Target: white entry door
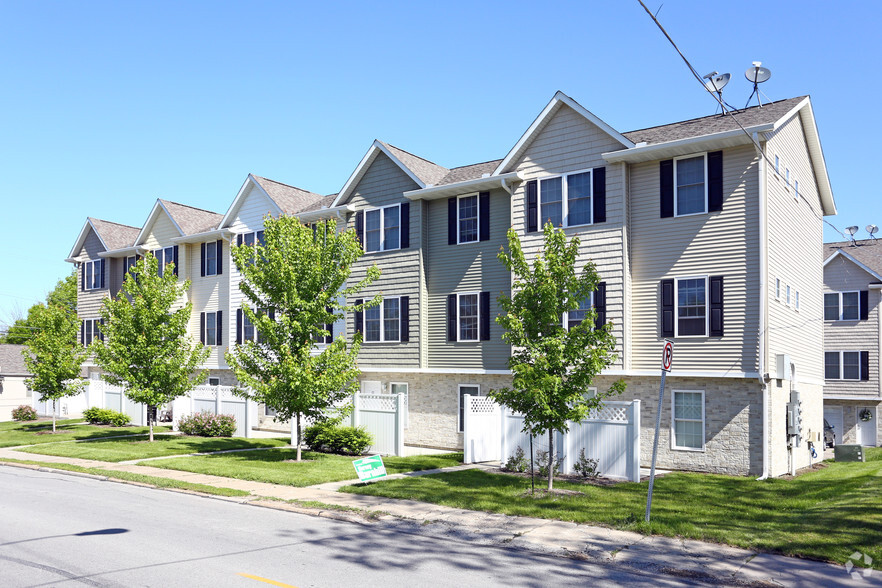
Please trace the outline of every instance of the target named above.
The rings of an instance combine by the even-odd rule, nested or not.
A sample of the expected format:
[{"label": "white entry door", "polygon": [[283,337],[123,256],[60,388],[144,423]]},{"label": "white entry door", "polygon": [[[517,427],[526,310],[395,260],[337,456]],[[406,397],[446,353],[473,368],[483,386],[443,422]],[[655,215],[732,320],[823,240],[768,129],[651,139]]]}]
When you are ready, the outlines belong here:
[{"label": "white entry door", "polygon": [[833,407],[824,407],[824,419],[834,428],[835,441],[837,445],[843,444],[843,411],[841,406],[835,406]]},{"label": "white entry door", "polygon": [[[876,447],[876,432],[878,412],[875,407],[857,407],[856,411],[857,433],[857,438],[860,445]],[[865,421],[861,420],[860,416],[866,410],[870,411],[871,420]]]}]

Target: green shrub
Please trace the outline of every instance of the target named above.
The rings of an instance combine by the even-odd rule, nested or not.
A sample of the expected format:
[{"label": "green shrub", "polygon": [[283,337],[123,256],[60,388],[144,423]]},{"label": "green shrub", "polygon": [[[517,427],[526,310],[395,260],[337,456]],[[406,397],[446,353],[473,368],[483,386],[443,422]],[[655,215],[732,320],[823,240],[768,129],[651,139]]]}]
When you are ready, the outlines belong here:
[{"label": "green shrub", "polygon": [[528,471],[529,467],[529,463],[525,456],[523,449],[519,445],[512,456],[510,456],[501,469],[508,472],[515,472],[522,473]]},{"label": "green shrub", "polygon": [[26,405],[20,405],[20,406],[12,410],[12,418],[16,421],[30,421],[37,420],[37,415],[36,411],[33,407]]},{"label": "green shrub", "polygon": [[363,427],[339,426],[339,420],[326,420],[317,423],[305,429],[303,435],[304,442],[313,450],[339,454],[360,455],[373,444],[373,436]]},{"label": "green shrub", "polygon": [[[549,466],[549,452],[547,451],[540,450],[536,452],[536,464],[538,471],[538,475],[541,477],[547,477],[549,472],[548,470]],[[553,477],[559,474],[561,465],[563,461],[563,456],[560,456],[554,460],[553,466]]]},{"label": "green shrub", "polygon": [[599,463],[597,459],[588,458],[586,457],[584,448],[580,450],[579,458],[573,466],[576,473],[581,477],[585,479],[593,479],[598,477],[599,473],[598,467]]},{"label": "green shrub", "polygon": [[130,418],[127,414],[109,409],[105,409],[93,407],[83,411],[83,416],[90,424],[100,424],[111,425],[117,427],[121,427],[125,426],[130,422]]},{"label": "green shrub", "polygon": [[224,414],[216,415],[210,412],[204,411],[192,414],[182,417],[178,424],[179,430],[183,433],[189,435],[207,437],[232,437],[236,430],[236,420],[234,415],[230,414]]}]

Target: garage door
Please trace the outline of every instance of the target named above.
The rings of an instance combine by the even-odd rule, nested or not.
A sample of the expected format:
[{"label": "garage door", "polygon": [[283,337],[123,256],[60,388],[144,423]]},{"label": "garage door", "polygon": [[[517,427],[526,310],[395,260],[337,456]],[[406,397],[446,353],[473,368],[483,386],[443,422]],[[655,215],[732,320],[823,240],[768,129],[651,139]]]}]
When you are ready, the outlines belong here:
[{"label": "garage door", "polygon": [[835,407],[824,407],[824,418],[834,429],[836,444],[838,445],[842,443],[843,423],[843,411],[841,406]]}]

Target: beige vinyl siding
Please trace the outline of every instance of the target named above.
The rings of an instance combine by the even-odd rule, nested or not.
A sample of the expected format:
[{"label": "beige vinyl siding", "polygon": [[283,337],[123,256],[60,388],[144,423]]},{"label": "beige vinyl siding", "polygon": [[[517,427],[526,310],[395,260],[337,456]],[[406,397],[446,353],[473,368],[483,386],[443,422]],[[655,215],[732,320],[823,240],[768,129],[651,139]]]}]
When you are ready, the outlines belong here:
[{"label": "beige vinyl siding", "polygon": [[882,292],[878,289],[869,289],[869,283],[879,281],[849,260],[839,256],[824,267],[824,293],[868,290],[869,311],[867,321],[824,321],[824,351],[869,351],[869,381],[839,380],[826,380],[824,386],[824,395],[880,396],[879,367],[880,350],[879,346],[880,330],[880,296]]},{"label": "beige vinyl siding", "polygon": [[[369,299],[378,294],[388,297],[409,296],[409,343],[364,342],[358,358],[360,367],[367,368],[381,367],[386,368],[397,367],[416,368],[420,366],[421,319],[420,302],[420,239],[422,232],[422,201],[412,201],[410,205],[410,223],[409,248],[398,250],[367,253],[354,265],[349,283],[354,283],[363,279],[367,268],[376,263],[382,273],[381,277],[357,295],[350,298],[350,303],[357,298]],[[379,153],[357,185],[347,203],[359,210],[402,203],[406,201],[402,193],[419,187],[386,154]],[[354,333],[354,312],[347,319],[347,332]],[[355,214],[350,214],[347,227],[355,229]]]},{"label": "beige vinyl siding", "polygon": [[[205,362],[205,367],[209,369],[222,369],[228,367],[223,356],[231,341],[235,341],[235,308],[231,308],[229,302],[229,274],[230,268],[229,243],[222,239],[223,250],[220,256],[223,260],[223,274],[201,277],[201,243],[180,244],[179,254],[186,246],[188,263],[186,267],[187,276],[192,281],[189,293],[193,306],[189,324],[189,331],[195,342],[200,340],[200,313],[223,311],[222,345],[209,347],[210,353]],[[231,320],[229,314],[234,315]],[[217,239],[211,239],[212,243]]]},{"label": "beige vinyl siding", "polygon": [[[426,331],[428,342],[428,368],[507,369],[510,347],[501,340],[503,330],[494,320],[501,311],[496,300],[501,293],[509,294],[511,280],[509,272],[497,258],[500,248],[507,245],[506,233],[510,224],[510,195],[502,189],[490,191],[490,240],[448,245],[448,198],[424,202],[428,212],[427,288],[428,296]],[[450,293],[490,292],[490,340],[475,342],[447,342],[447,298]]]},{"label": "beige vinyl siding", "polygon": [[[80,319],[98,318],[98,312],[105,298],[109,296],[110,290],[106,288],[95,290],[84,290],[82,282],[83,273],[81,263],[76,266],[77,284],[77,313]],[[75,257],[81,262],[99,260],[99,253],[105,252],[105,248],[98,236],[90,227],[82,248]],[[110,275],[112,265],[108,259],[105,263],[105,286],[111,284]]]},{"label": "beige vinyl siding", "polygon": [[[775,367],[776,354],[788,354],[796,367],[798,380],[808,379],[820,383],[823,379],[823,324],[819,318],[823,316],[823,265],[821,208],[816,184],[799,116],[795,116],[770,137],[765,147],[772,161],[778,156],[780,173],[784,175],[786,167],[790,169],[790,182],[799,181],[799,189],[804,198],[796,200],[794,189],[786,185],[785,180],[774,173],[774,163],[768,164],[766,176],[766,189],[768,233],[768,362],[766,366]],[[776,277],[800,292],[800,312],[775,299],[775,283]]]},{"label": "beige vinyl siding", "polygon": [[167,247],[172,245],[172,239],[182,236],[171,220],[164,212],[158,214],[149,232],[141,245],[147,249],[154,250],[163,247]]},{"label": "beige vinyl siding", "polygon": [[632,165],[630,176],[631,247],[633,370],[658,370],[662,343],[660,324],[661,283],[663,279],[699,276],[724,276],[724,337],[679,338],[675,341],[674,366],[675,371],[716,372],[722,374],[757,373],[759,302],[758,166],[752,146],[725,150],[723,154],[723,185],[724,201],[722,211],[689,216],[660,218],[659,161]]},{"label": "beige vinyl siding", "polygon": [[[608,165],[601,157],[601,153],[621,149],[621,144],[567,106],[562,105],[515,164],[514,169],[522,172],[527,180],[606,166],[606,222],[565,229],[568,237],[578,236],[580,240],[579,268],[590,260],[595,264],[600,278],[607,286],[607,317],[614,324],[613,333],[616,338],[618,358],[614,366],[620,369],[623,365],[624,345],[624,262],[625,208],[623,164]],[[522,182],[517,188],[512,198],[512,224],[521,235],[523,250],[530,261],[541,250],[543,242],[542,231],[526,234],[526,182]]]}]

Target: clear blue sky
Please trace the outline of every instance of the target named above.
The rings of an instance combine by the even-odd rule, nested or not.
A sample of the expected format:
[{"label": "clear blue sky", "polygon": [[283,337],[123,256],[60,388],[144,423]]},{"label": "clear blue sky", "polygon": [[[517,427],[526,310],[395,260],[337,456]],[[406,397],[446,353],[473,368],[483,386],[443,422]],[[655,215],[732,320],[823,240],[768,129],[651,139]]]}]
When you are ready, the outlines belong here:
[{"label": "clear blue sky", "polygon": [[[72,267],[64,261],[88,215],[141,227],[157,197],[224,213],[249,172],[324,194],[338,191],[376,137],[448,167],[502,158],[557,90],[562,90],[618,130],[627,131],[714,113],[715,107],[636,0],[536,4],[532,2],[359,3],[129,1],[125,2],[10,0],[0,3],[3,90],[0,94],[0,199],[2,206],[0,273],[0,325],[42,298]],[[875,187],[878,164],[873,146],[882,134],[879,31],[882,12],[879,2],[698,2],[646,0],[701,75],[716,70],[734,74],[723,96],[741,108],[752,90],[742,73],[756,59],[774,72],[762,89],[771,100],[811,94],[839,214],[827,220],[840,227],[882,222],[882,206]],[[827,228],[826,240],[840,238]]]}]

